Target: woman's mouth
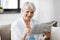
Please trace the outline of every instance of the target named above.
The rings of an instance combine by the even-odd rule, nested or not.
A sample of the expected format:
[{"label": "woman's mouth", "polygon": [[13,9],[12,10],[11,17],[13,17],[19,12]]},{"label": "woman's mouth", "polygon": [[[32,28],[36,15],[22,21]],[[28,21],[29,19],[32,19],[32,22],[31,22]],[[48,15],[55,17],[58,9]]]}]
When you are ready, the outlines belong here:
[{"label": "woman's mouth", "polygon": [[28,18],[31,18],[31,16],[28,16]]}]

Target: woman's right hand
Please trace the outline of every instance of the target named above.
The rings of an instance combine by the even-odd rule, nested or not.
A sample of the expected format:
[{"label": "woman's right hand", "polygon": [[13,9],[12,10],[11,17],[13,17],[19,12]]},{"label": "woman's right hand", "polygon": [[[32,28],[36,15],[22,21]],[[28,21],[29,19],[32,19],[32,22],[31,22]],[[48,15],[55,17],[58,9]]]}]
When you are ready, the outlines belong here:
[{"label": "woman's right hand", "polygon": [[31,28],[26,28],[25,32],[22,38],[22,40],[25,40],[26,36],[29,35]]},{"label": "woman's right hand", "polygon": [[26,34],[28,35],[30,32],[31,28],[26,28]]}]

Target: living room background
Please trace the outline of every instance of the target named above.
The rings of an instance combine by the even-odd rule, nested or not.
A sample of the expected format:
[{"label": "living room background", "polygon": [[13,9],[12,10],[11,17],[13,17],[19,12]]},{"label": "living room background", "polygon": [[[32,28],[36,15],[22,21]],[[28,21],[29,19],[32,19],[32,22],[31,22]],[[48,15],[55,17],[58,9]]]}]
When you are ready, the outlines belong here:
[{"label": "living room background", "polygon": [[[60,1],[58,0],[58,1],[57,0],[45,0],[45,1],[44,0],[38,0],[36,1],[36,0],[32,0],[33,3],[35,3],[35,5],[38,5],[36,6],[37,7],[37,11],[35,12],[35,16],[33,17],[38,20],[39,19],[42,24],[42,22],[48,22],[49,21],[55,20],[58,21],[58,26],[60,26],[59,12],[60,13],[59,9],[60,9],[59,5],[60,6],[59,3]],[[9,24],[16,20],[16,18],[19,18],[20,17],[20,13],[17,14],[17,13],[15,14],[13,13],[12,14],[10,13],[10,14],[5,14],[3,13],[3,14],[0,14],[0,23],[2,26],[3,24]],[[24,1],[23,0],[20,0],[20,5],[22,5],[25,1],[31,1],[31,0],[24,0]],[[56,9],[58,9],[56,10]],[[38,14],[36,15],[36,14]],[[13,19],[13,18],[15,18]],[[2,0],[3,1],[3,0]],[[23,1],[23,2],[22,1]],[[33,1],[34,1],[34,2]],[[22,4],[21,3],[22,3]],[[58,4],[58,5],[57,5]],[[13,16],[14,15],[14,16]],[[9,23],[8,23],[9,22]]]}]

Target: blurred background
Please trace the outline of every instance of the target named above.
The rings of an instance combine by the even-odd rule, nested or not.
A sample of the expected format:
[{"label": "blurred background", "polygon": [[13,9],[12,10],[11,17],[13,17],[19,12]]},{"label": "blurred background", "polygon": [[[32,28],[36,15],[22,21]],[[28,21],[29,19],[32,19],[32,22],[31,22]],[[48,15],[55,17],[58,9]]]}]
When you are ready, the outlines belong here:
[{"label": "blurred background", "polygon": [[[41,22],[40,23],[46,23],[46,22],[49,22],[55,20],[58,21],[58,26],[60,26],[60,15],[59,14],[60,14],[60,11],[59,10],[60,10],[60,5],[59,5],[60,4],[60,0],[0,0],[0,4],[3,7],[3,9],[4,10],[3,13],[0,14],[0,25],[3,25],[4,24],[5,25],[5,24],[10,24],[13,23],[15,20],[21,16],[21,13],[20,12],[14,12],[17,11],[18,9],[20,9],[19,11],[20,11],[22,6],[23,6],[24,2],[29,1],[34,3],[36,7],[36,11],[35,11],[35,14],[33,18]],[[11,12],[11,9],[13,12]],[[12,10],[13,9],[13,10]]]}]

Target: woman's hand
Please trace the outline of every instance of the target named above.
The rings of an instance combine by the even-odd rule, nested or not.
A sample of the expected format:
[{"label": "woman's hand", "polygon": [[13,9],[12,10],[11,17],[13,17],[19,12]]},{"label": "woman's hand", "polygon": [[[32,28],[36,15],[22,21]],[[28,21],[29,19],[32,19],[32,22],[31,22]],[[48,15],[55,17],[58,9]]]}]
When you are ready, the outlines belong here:
[{"label": "woman's hand", "polygon": [[26,28],[26,34],[28,35],[30,32],[31,28]]},{"label": "woman's hand", "polygon": [[31,28],[26,28],[25,32],[22,38],[22,40],[25,40],[26,36],[29,35]]},{"label": "woman's hand", "polygon": [[47,32],[45,33],[46,37],[45,40],[50,40],[50,36],[51,32]]}]

